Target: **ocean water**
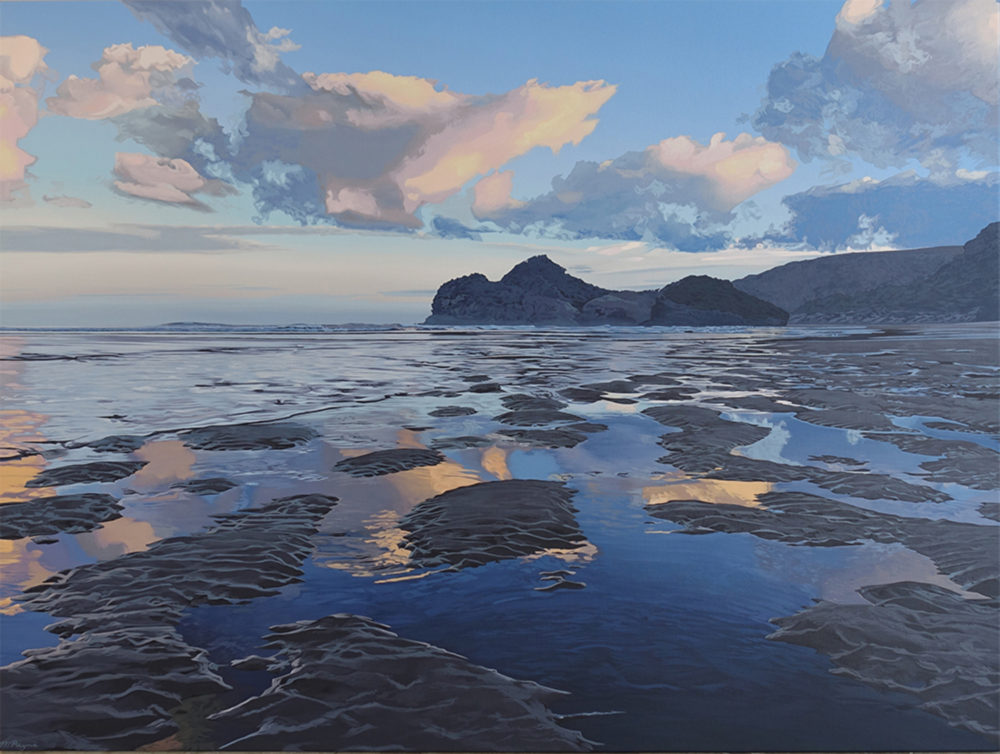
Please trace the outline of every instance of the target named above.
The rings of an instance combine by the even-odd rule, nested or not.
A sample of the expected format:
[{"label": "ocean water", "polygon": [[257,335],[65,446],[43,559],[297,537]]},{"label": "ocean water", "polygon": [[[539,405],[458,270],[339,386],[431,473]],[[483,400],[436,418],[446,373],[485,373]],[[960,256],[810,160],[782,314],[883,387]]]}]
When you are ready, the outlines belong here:
[{"label": "ocean water", "polygon": [[[683,500],[754,508],[764,493],[801,492],[881,515],[957,522],[1000,530],[982,505],[998,499],[980,460],[976,479],[936,477],[921,465],[939,458],[902,440],[930,440],[997,451],[995,424],[997,362],[992,330],[981,326],[879,328],[538,330],[529,328],[239,329],[173,326],[162,331],[0,332],[1,505],[43,505],[53,494],[104,493],[118,501],[118,516],[69,531],[0,539],[3,665],[18,663],[23,651],[56,646],[52,617],[23,601],[23,594],[55,575],[212,530],[217,516],[252,511],[277,498],[313,492],[339,499],[312,531],[298,582],[232,605],[194,599],[176,622],[177,631],[231,687],[226,705],[260,694],[272,682],[271,673],[233,669],[232,660],[269,653],[263,638],[271,626],[344,613],[369,617],[403,637],[462,655],[473,664],[566,692],[548,705],[562,727],[580,731],[597,749],[670,751],[829,750],[991,750],[997,735],[972,726],[962,711],[936,715],[919,693],[841,672],[827,651],[770,639],[775,620],[817,604],[868,605],[858,588],[900,582],[932,584],[984,605],[988,598],[904,538],[819,547],[723,528],[686,533],[684,524],[653,513]],[[569,492],[583,546],[550,547],[469,567],[427,566],[414,557],[403,520],[425,501],[457,488],[512,479],[561,482]],[[731,458],[762,464],[758,477],[718,473],[664,447],[672,434],[696,439],[731,424],[759,427],[759,439],[723,448],[722,471]],[[190,429],[248,425],[305,427],[286,447],[204,448],[191,441]],[[392,448],[440,449],[442,462],[363,478],[336,468],[345,459]],[[37,474],[68,465],[132,460],[145,465],[120,479],[30,486]],[[558,399],[573,419],[548,418],[535,426],[503,423],[513,394]],[[500,430],[557,428],[569,422],[595,424],[574,447],[551,447]],[[693,431],[643,412],[654,407],[710,408],[719,418]],[[776,467],[869,476],[868,484],[844,491],[811,477],[767,476]],[[873,474],[939,493],[930,501],[879,493]],[[137,438],[134,450],[101,451],[90,444],[113,435]],[[218,492],[194,492],[184,482],[222,477],[232,485]],[[859,400],[857,413],[837,413],[822,391]],[[207,740],[221,746],[226,732],[206,721]],[[461,415],[432,415],[448,406],[469,409]],[[495,511],[498,532],[506,525],[502,506]]]}]

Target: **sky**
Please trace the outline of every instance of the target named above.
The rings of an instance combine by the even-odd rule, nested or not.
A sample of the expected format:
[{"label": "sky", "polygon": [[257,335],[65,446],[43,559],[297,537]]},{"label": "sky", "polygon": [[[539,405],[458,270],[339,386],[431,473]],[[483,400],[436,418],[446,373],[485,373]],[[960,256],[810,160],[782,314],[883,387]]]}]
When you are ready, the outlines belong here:
[{"label": "sky", "polygon": [[176,321],[255,323],[418,322],[429,314],[433,292],[446,280],[476,271],[495,279],[526,258],[542,253],[589,282],[610,288],[653,289],[695,273],[733,279],[794,260],[835,253],[962,244],[1000,215],[998,135],[998,4],[993,0],[861,0],[427,1],[86,0],[0,3],[0,326],[144,326]]}]

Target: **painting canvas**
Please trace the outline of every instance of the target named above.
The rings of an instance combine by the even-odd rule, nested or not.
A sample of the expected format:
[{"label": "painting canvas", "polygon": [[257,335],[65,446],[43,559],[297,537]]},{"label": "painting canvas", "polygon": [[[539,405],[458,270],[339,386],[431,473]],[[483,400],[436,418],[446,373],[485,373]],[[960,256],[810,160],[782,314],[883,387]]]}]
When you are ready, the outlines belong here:
[{"label": "painting canvas", "polygon": [[0,750],[178,751],[992,751],[1000,748],[1000,472],[998,4],[992,0],[670,0],[629,1],[249,0],[13,1],[0,6]]}]

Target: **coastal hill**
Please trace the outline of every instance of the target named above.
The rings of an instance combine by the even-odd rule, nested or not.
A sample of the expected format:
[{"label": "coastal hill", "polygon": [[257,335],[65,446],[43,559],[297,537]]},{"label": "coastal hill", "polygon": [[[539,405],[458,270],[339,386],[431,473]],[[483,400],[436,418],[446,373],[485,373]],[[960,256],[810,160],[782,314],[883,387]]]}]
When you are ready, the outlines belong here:
[{"label": "coastal hill", "polygon": [[657,290],[641,291],[617,291],[600,288],[570,275],[559,265],[541,254],[518,264],[499,281],[492,282],[479,272],[448,281],[439,288],[432,304],[432,313],[424,324],[538,324],[571,326],[578,325],[784,325],[789,317],[785,310],[735,288],[732,283],[705,276],[690,276]]},{"label": "coastal hill", "polygon": [[965,245],[911,250],[841,254],[810,260],[793,262],[733,282],[736,288],[789,310],[791,323],[893,323],[997,321],[1000,314],[1000,223],[992,223]]},{"label": "coastal hill", "polygon": [[964,245],[907,250],[837,254],[787,264],[731,282],[704,276],[690,276],[657,290],[625,291],[604,289],[575,277],[545,256],[535,256],[517,265],[496,283],[477,273],[454,279],[440,286],[425,324],[560,325],[564,326],[617,325],[726,325],[843,324],[1000,321],[1000,223],[992,223]]}]

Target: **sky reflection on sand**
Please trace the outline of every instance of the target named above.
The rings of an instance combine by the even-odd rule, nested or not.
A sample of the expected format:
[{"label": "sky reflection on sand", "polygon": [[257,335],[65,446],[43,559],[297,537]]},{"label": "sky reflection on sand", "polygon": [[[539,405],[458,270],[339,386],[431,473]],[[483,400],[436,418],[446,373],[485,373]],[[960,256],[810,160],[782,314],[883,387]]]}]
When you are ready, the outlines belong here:
[{"label": "sky reflection on sand", "polygon": [[776,485],[766,482],[713,480],[705,479],[690,479],[685,481],[674,482],[668,485],[644,487],[642,491],[643,497],[647,503],[652,505],[666,503],[676,500],[695,500],[706,502],[732,504],[750,507],[761,507],[756,497],[772,490]]},{"label": "sky reflection on sand", "polygon": [[[621,720],[582,717],[572,723],[612,748],[661,750],[682,742],[711,741],[717,750],[740,743],[717,723],[724,716],[759,750],[817,741],[850,747],[884,741],[878,730],[895,731],[894,742],[959,750],[970,741],[945,721],[918,710],[912,697],[890,697],[831,675],[825,654],[766,641],[774,617],[792,615],[817,599],[860,606],[859,587],[899,580],[938,585],[974,599],[926,557],[895,543],[816,547],[766,540],[747,533],[655,536],[678,527],[650,514],[679,499],[758,509],[760,494],[802,491],[877,512],[983,523],[977,507],[990,493],[927,480],[915,473],[928,457],[906,452],[873,433],[810,424],[783,411],[753,410],[816,380],[880,380],[862,353],[811,356],[770,342],[777,334],[511,333],[497,331],[447,337],[420,332],[378,336],[139,336],[33,335],[25,350],[57,356],[92,350],[121,354],[114,359],[17,362],[19,390],[3,404],[24,418],[12,443],[55,442],[41,447],[61,453],[57,465],[122,460],[146,460],[140,472],[116,482],[25,490],[22,484],[44,465],[40,457],[0,465],[5,484],[0,501],[26,500],[34,493],[105,492],[120,500],[123,516],[89,532],[54,536],[49,544],[0,540],[3,575],[0,612],[15,616],[18,648],[52,644],[10,597],[59,570],[147,549],[154,541],[210,531],[218,514],[251,511],[279,497],[316,493],[340,499],[319,522],[302,581],[246,605],[193,609],[199,631],[184,636],[196,646],[233,646],[254,653],[268,625],[346,611],[385,621],[404,634],[471,657],[480,664],[571,691],[558,712],[622,709]],[[400,521],[426,500],[465,486],[512,479],[566,482],[584,544],[576,549],[546,548],[472,568],[415,568]],[[663,380],[636,388],[636,397],[670,384],[703,385],[707,392],[671,400],[568,402],[564,411],[605,426],[570,449],[530,445],[499,435],[503,396],[521,393],[558,400],[563,389],[647,374]],[[720,454],[720,464],[757,458],[740,480],[704,479],[681,469],[683,457],[663,447],[672,429],[640,412],[653,405],[701,405],[707,427],[734,420],[773,428],[766,439]],[[955,499],[941,503],[858,499],[804,481],[776,482],[764,460],[851,475],[870,470],[949,493]],[[186,446],[177,431],[193,426],[230,426],[249,421],[294,422],[318,435],[289,449],[203,450]],[[443,462],[363,479],[335,469],[336,462],[378,450],[433,448],[443,438],[472,438],[469,446],[442,444]],[[155,434],[135,454],[96,453],[81,444],[113,434]],[[501,385],[502,393],[470,393],[466,376],[486,374]],[[229,490],[196,492],[178,482],[228,479]],[[474,407],[472,416],[434,416],[431,412],[454,406]],[[798,730],[805,738],[782,738],[781,730]],[[157,387],[148,391],[121,390],[122,385]],[[236,655],[211,655],[225,664]],[[504,506],[495,507],[500,531]]]}]

